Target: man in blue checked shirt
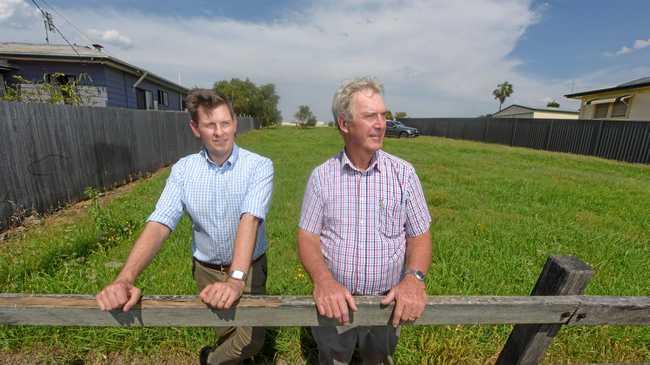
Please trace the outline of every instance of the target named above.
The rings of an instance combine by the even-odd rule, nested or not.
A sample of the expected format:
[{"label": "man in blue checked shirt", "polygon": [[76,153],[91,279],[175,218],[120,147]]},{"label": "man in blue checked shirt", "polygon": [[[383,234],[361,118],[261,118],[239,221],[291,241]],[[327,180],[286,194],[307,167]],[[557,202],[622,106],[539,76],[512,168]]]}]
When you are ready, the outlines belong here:
[{"label": "man in blue checked shirt", "polygon": [[[272,192],[273,168],[271,160],[239,147],[234,143],[237,126],[236,118],[228,101],[211,90],[197,89],[189,94],[186,101],[191,116],[190,127],[194,135],[202,141],[203,149],[198,153],[184,157],[174,164],[162,194],[142,233],[135,243],[126,263],[115,281],[103,289],[96,297],[99,307],[104,311],[122,308],[125,312],[130,310],[140,298],[141,290],[134,286],[135,280],[151,261],[185,212],[191,217],[193,229],[192,235],[193,273],[202,301],[215,309],[229,309],[243,293],[265,294],[267,265],[265,253],[267,248],[264,220],[268,211]],[[254,355],[261,349],[264,342],[264,328],[258,327],[217,328],[219,339],[216,347],[203,347],[200,357],[201,364],[220,364],[237,363]]]}]

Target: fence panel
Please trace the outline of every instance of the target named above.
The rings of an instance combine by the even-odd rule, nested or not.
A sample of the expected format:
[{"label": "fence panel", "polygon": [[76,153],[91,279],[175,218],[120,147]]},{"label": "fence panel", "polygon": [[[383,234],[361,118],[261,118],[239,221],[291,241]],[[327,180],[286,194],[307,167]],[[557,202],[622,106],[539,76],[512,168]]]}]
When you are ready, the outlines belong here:
[{"label": "fence panel", "polygon": [[644,121],[573,120],[549,119],[482,118],[405,118],[401,120],[407,125],[418,128],[423,135],[478,141],[561,152],[596,156],[604,158],[639,163],[650,163],[650,122]]},{"label": "fence panel", "polygon": [[[17,217],[31,210],[45,212],[82,198],[85,187],[108,188],[173,163],[181,157],[199,150],[200,146],[188,127],[189,115],[185,112],[151,111],[115,108],[80,107],[39,103],[22,103],[0,102],[0,195],[0,230],[7,227],[12,216]],[[259,127],[252,117],[239,118],[238,134]]]},{"label": "fence panel", "polygon": [[546,144],[547,136],[551,124],[551,120],[542,120],[518,119],[517,122],[518,123],[516,133],[513,139],[513,146],[533,148],[536,149],[544,149]]}]

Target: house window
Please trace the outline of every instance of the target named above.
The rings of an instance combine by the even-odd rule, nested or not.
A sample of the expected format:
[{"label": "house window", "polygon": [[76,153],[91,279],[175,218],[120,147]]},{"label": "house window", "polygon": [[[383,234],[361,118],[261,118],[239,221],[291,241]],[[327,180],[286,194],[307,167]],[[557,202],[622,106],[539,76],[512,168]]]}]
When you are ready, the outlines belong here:
[{"label": "house window", "polygon": [[45,80],[46,82],[51,84],[66,85],[72,82],[76,79],[76,75],[68,75],[57,73],[55,74],[46,74],[45,76]]},{"label": "house window", "polygon": [[168,98],[168,94],[167,92],[162,90],[158,90],[158,103],[159,105],[168,106],[169,104]]},{"label": "house window", "polygon": [[149,110],[153,110],[154,108],[153,98],[153,94],[151,91],[147,90],[145,90],[145,109]]},{"label": "house window", "polygon": [[595,105],[594,116],[595,119],[602,118],[607,118],[610,103],[603,103]]},{"label": "house window", "polygon": [[627,110],[628,104],[621,100],[617,100],[613,105],[611,115],[611,117],[625,117],[627,112]]}]

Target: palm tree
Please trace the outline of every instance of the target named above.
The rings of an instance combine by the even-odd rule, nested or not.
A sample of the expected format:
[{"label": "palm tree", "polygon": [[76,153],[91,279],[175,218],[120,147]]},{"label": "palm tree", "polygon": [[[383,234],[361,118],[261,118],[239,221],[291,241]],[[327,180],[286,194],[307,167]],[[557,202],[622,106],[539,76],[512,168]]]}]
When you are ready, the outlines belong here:
[{"label": "palm tree", "polygon": [[509,97],[513,92],[513,88],[511,83],[510,85],[510,83],[506,81],[502,83],[497,85],[497,87],[493,92],[494,97],[499,100],[500,104],[499,105],[499,111],[501,111],[502,105],[507,97]]}]

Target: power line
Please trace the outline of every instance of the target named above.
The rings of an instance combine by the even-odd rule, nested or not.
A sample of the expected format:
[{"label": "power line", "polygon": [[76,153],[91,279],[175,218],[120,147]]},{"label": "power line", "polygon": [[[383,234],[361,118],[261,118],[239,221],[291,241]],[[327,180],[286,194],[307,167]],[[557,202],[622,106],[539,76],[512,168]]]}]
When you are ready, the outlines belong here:
[{"label": "power line", "polygon": [[98,42],[96,42],[90,38],[82,31],[69,20],[59,11],[47,1],[45,0],[39,0],[42,2],[49,8],[55,12],[56,14],[62,18],[75,30],[83,37],[87,40],[92,44],[96,43]]},{"label": "power line", "polygon": [[64,40],[73,50],[77,55],[77,56],[81,56],[74,46],[72,45],[54,23],[50,13],[43,10],[35,0],[31,0],[32,2],[37,8],[41,13],[45,20],[46,28],[46,39],[49,44],[49,40],[47,36],[47,29],[49,28],[50,30],[54,29]]}]

